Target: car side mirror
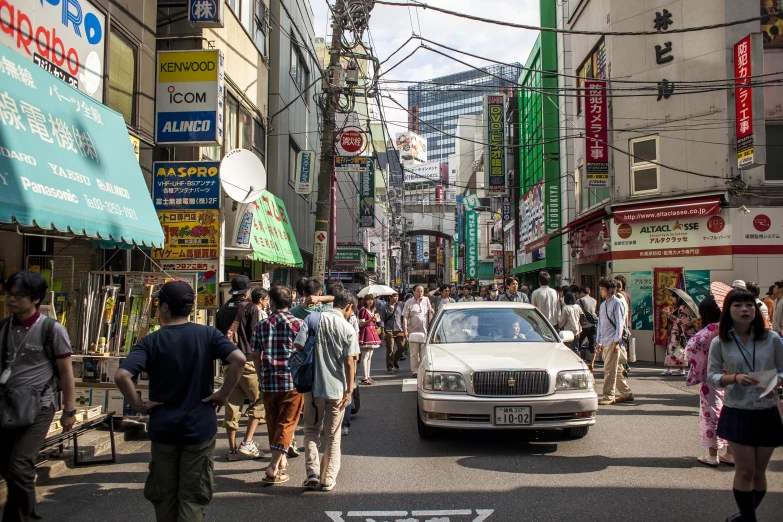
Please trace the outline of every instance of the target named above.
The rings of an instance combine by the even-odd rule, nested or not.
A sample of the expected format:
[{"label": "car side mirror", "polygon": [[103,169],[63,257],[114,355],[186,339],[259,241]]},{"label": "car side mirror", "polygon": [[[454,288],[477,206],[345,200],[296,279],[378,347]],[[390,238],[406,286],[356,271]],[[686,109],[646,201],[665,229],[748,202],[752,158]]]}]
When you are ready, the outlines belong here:
[{"label": "car side mirror", "polygon": [[560,333],[561,341],[565,343],[569,342],[573,342],[575,339],[574,333],[570,331],[561,331]]}]

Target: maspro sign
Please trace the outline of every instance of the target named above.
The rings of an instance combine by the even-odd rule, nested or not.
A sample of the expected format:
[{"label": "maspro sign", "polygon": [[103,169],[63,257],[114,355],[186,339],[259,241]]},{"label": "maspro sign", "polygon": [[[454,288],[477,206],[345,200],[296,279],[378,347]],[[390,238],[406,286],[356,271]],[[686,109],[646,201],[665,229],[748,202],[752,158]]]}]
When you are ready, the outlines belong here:
[{"label": "maspro sign", "polygon": [[35,62],[40,67],[92,97],[99,102],[103,102],[103,80],[106,19],[104,15],[87,0],[0,0],[0,42]]}]

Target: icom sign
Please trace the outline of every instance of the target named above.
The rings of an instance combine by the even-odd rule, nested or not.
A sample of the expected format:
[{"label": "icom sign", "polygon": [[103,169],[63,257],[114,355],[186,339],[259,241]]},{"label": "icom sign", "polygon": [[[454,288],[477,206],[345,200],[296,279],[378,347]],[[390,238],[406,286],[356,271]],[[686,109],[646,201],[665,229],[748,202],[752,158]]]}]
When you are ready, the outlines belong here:
[{"label": "icom sign", "polygon": [[342,132],[338,133],[336,141],[336,147],[340,156],[354,156],[361,155],[367,147],[367,137],[365,131],[358,127],[346,127]]},{"label": "icom sign", "polygon": [[87,0],[0,0],[0,42],[32,60],[40,67],[92,97],[99,102],[103,102],[103,84],[106,17]]},{"label": "icom sign", "polygon": [[156,95],[156,143],[173,144],[203,145],[222,144],[223,132],[223,104],[224,96],[223,57],[219,50],[199,50],[197,51],[162,51],[158,53],[158,61]]}]

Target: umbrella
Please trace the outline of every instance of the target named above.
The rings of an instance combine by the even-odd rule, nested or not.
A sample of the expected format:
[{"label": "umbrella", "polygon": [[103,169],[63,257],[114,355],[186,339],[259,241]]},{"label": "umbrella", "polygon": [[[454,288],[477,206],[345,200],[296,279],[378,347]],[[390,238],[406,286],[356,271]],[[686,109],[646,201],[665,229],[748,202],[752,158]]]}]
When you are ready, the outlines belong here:
[{"label": "umbrella", "polygon": [[698,307],[694,301],[688,293],[681,289],[677,288],[669,287],[668,290],[682,299],[685,305],[689,308],[691,312],[694,317],[699,317]]},{"label": "umbrella", "polygon": [[393,294],[397,294],[397,291],[392,288],[385,285],[371,285],[364,288],[358,292],[357,296],[362,298],[368,294],[371,294],[376,297],[379,296],[388,296]]},{"label": "umbrella", "polygon": [[734,288],[722,282],[716,281],[710,284],[711,292],[715,299],[716,303],[721,310],[723,310],[724,301],[729,292]]}]

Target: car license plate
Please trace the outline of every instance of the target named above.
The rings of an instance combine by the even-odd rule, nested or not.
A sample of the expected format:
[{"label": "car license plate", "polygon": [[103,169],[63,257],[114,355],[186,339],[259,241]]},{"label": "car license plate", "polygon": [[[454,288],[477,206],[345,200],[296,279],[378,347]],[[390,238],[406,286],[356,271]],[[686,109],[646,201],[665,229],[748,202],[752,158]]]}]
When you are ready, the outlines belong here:
[{"label": "car license plate", "polygon": [[516,407],[495,407],[495,425],[530,425],[532,421],[531,407],[525,406],[520,406]]}]

